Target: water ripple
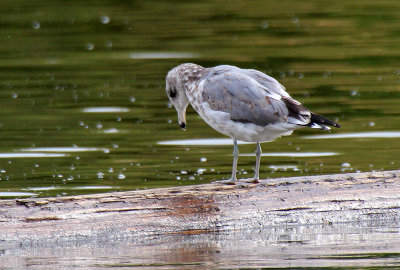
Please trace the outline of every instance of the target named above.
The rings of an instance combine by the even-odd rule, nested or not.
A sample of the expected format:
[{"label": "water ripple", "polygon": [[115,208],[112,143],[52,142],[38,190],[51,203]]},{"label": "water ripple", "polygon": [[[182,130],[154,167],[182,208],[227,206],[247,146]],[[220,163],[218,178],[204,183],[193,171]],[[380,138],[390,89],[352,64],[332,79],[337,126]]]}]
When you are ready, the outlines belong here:
[{"label": "water ripple", "polygon": [[[107,148],[103,148],[87,147],[31,147],[33,148],[29,148],[19,149],[19,151],[30,152],[84,152],[97,151],[101,151],[105,153],[109,153],[111,151]],[[28,153],[23,153],[26,154]]]},{"label": "water ripple", "polygon": [[110,113],[129,112],[129,108],[117,107],[86,107],[88,108],[83,108],[82,111],[86,113]]},{"label": "water ripple", "polygon": [[144,53],[132,53],[128,56],[132,59],[173,59],[192,58],[198,58],[198,55],[194,53],[186,52],[148,52]]},{"label": "water ripple", "polygon": [[[264,153],[260,154],[263,156],[276,157],[315,157],[332,156],[339,155],[339,153],[331,152],[283,152],[279,153]],[[241,156],[255,156],[254,152],[250,154],[241,154]]]},{"label": "water ripple", "polygon": [[0,197],[14,197],[31,196],[35,196],[39,194],[28,192],[0,192]]},{"label": "water ripple", "polygon": [[0,153],[0,158],[33,158],[52,157],[64,157],[69,155],[62,153]]},{"label": "water ripple", "polygon": [[[158,144],[161,145],[186,145],[186,146],[190,145],[195,146],[207,146],[228,145],[233,145],[233,140],[231,139],[213,139],[207,138],[209,139],[195,139],[179,140],[159,141]],[[238,144],[251,144],[250,142],[246,142],[238,141]]]},{"label": "water ripple", "polygon": [[400,132],[394,131],[383,131],[381,132],[364,132],[354,133],[336,134],[320,135],[306,136],[302,138],[306,139],[332,139],[353,138],[400,138]]}]

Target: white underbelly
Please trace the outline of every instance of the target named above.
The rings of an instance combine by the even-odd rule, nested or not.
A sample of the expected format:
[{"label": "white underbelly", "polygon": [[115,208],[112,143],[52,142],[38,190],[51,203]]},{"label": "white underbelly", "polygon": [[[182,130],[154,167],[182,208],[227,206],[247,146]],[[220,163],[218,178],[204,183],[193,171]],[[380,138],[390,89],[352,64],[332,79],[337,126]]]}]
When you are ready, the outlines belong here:
[{"label": "white underbelly", "polygon": [[211,109],[208,103],[203,103],[201,107],[198,111],[199,115],[204,119],[206,123],[219,132],[225,135],[236,139],[241,141],[250,142],[265,142],[272,141],[277,138],[288,135],[292,134],[293,130],[302,127],[296,125],[285,123],[287,122],[282,122],[271,124],[264,126],[260,126],[255,124],[232,121],[229,113],[219,111],[215,111]]}]

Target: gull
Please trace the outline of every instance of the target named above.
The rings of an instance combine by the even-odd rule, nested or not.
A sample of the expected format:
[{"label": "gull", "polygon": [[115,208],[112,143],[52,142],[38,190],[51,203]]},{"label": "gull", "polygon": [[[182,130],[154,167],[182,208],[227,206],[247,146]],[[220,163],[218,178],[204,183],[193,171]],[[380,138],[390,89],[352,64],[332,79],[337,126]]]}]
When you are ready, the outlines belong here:
[{"label": "gull", "polygon": [[207,124],[219,132],[233,139],[233,161],[231,178],[220,182],[234,184],[237,180],[236,175],[239,152],[237,141],[252,142],[257,144],[256,151],[256,161],[254,178],[245,181],[259,183],[259,176],[260,160],[262,151],[260,143],[273,141],[274,139],[292,134],[293,130],[304,127],[314,128],[324,130],[330,130],[330,126],[340,128],[339,124],[320,115],[313,113],[287,93],[284,87],[275,79],[259,71],[252,69],[242,69],[234,66],[224,65],[208,68],[192,63],[184,63],[170,70],[166,78],[166,91],[170,101],[174,106],[178,115],[178,124],[184,131],[186,127],[186,109],[189,103]]}]

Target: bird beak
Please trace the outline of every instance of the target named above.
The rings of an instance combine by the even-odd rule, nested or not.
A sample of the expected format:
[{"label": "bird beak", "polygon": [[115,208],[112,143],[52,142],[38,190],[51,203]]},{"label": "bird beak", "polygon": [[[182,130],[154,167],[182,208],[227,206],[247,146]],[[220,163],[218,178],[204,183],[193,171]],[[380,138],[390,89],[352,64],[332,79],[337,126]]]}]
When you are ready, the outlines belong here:
[{"label": "bird beak", "polygon": [[178,111],[178,121],[179,125],[182,130],[186,130],[186,108],[180,111]]}]

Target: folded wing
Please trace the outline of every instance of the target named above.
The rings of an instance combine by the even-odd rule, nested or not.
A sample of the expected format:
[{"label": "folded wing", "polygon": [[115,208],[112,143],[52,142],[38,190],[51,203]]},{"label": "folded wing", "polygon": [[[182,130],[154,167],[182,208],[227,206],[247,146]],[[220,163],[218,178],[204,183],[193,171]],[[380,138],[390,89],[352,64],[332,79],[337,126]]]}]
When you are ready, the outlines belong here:
[{"label": "folded wing", "polygon": [[330,129],[326,125],[340,127],[338,124],[324,117],[311,112],[299,102],[291,97],[277,80],[259,71],[251,69],[242,69],[232,66],[224,65],[211,68],[203,80],[199,85],[202,95],[203,101],[208,103],[213,110],[229,113],[232,121],[247,123],[251,123],[262,126],[278,123],[286,123],[296,125],[322,129]]},{"label": "folded wing", "polygon": [[308,110],[298,102],[286,96],[283,97],[265,87],[249,76],[236,72],[227,72],[225,73],[215,73],[211,76],[206,76],[200,85],[202,94],[203,101],[208,103],[213,110],[229,113],[232,121],[247,123],[251,123],[262,126],[278,123],[292,123],[296,125],[307,125],[310,120],[310,114]]}]

